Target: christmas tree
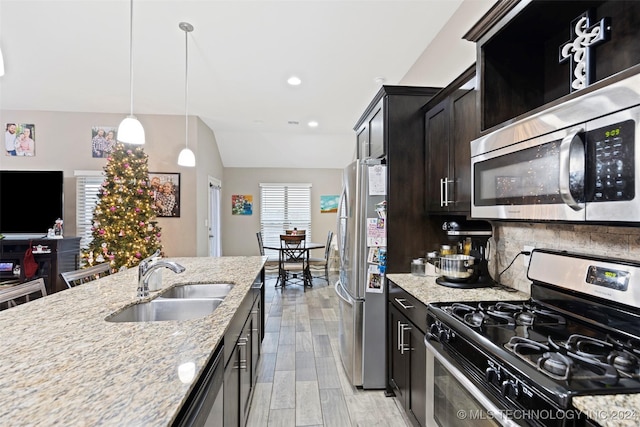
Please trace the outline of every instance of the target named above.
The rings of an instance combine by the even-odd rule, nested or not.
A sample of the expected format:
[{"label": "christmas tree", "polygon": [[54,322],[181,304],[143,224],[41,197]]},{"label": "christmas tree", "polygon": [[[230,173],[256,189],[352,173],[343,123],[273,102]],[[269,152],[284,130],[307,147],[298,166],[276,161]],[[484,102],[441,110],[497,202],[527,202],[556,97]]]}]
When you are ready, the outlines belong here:
[{"label": "christmas tree", "polygon": [[105,178],[98,196],[98,200],[93,217],[92,234],[93,240],[81,255],[88,266],[108,261],[114,271],[135,266],[143,259],[149,256],[162,247],[160,242],[161,230],[154,222],[155,214],[153,196],[148,177],[148,157],[140,147],[131,150],[119,142],[108,158],[104,168]]}]

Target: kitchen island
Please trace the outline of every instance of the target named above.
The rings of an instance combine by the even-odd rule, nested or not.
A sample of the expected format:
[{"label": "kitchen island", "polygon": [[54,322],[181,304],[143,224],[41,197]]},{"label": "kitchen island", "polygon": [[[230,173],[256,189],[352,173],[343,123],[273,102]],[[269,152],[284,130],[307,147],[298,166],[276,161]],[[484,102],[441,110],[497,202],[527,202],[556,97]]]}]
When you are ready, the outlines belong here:
[{"label": "kitchen island", "polygon": [[[223,336],[238,307],[252,287],[265,262],[264,257],[169,258],[187,268],[179,275],[162,268],[162,288],[185,283],[204,283],[223,282],[235,285],[212,315],[192,320],[128,323],[105,322],[106,317],[137,301],[137,267],[0,312],[0,359],[3,369],[0,379],[0,425],[75,425],[162,426],[171,424],[187,399],[193,384],[205,367],[210,357],[222,342]],[[158,292],[152,292],[146,300],[157,297]]]}]

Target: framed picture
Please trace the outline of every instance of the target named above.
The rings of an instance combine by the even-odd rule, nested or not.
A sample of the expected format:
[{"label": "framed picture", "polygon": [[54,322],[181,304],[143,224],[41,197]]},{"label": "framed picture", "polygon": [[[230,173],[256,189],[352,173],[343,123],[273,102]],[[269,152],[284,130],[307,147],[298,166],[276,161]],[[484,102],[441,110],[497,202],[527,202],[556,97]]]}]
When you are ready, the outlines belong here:
[{"label": "framed picture", "polygon": [[35,124],[5,123],[5,156],[21,156],[30,157],[35,156]]},{"label": "framed picture", "polygon": [[232,195],[232,215],[252,215],[253,197],[252,195]]},{"label": "framed picture", "polygon": [[337,213],[338,207],[340,196],[338,195],[320,195],[320,213]]},{"label": "framed picture", "polygon": [[92,156],[94,158],[106,158],[113,150],[117,141],[117,128],[108,126],[93,126],[91,133],[92,138],[91,142]]},{"label": "framed picture", "polygon": [[180,173],[171,173],[149,172],[150,185],[153,192],[154,205],[157,217],[180,217]]}]

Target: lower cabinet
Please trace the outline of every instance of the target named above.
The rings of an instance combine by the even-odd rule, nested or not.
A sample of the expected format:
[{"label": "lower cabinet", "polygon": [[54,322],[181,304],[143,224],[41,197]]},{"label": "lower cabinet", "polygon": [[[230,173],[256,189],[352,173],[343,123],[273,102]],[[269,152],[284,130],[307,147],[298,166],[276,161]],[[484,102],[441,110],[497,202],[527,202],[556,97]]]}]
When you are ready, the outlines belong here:
[{"label": "lower cabinet", "polygon": [[257,366],[260,354],[260,349],[262,338],[262,302],[263,282],[256,281],[256,285],[248,295],[238,309],[225,335],[225,357],[226,363],[224,373],[224,427],[242,427],[246,425],[253,390],[257,376]]},{"label": "lower cabinet", "polygon": [[426,348],[424,342],[426,323],[426,306],[389,280],[388,321],[388,346],[387,350],[388,368],[388,391],[395,394],[402,403],[409,418],[415,426],[426,427]]}]

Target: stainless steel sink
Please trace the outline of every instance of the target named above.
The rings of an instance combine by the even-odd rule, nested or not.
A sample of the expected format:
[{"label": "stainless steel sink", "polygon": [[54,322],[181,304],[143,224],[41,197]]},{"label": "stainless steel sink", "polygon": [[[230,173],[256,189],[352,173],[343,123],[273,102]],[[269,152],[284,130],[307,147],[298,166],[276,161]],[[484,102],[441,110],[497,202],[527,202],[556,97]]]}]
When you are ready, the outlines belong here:
[{"label": "stainless steel sink", "polygon": [[160,294],[160,298],[181,299],[206,298],[224,298],[231,290],[234,285],[227,283],[208,283],[204,284],[192,284],[178,285],[165,291]]},{"label": "stainless steel sink", "polygon": [[109,316],[105,320],[111,322],[148,322],[157,321],[186,320],[198,318],[206,316],[214,312],[219,305],[223,302],[222,298],[180,299],[157,298],[150,301],[135,304]]}]

